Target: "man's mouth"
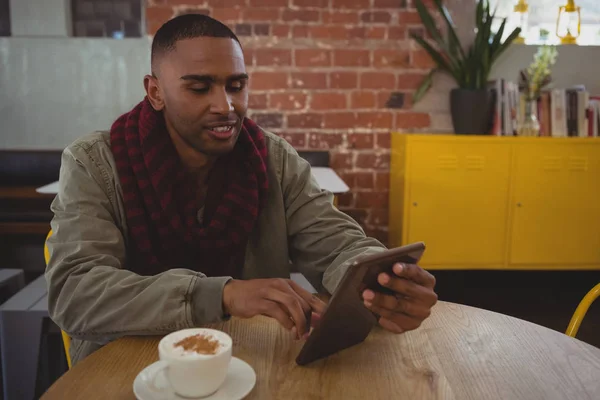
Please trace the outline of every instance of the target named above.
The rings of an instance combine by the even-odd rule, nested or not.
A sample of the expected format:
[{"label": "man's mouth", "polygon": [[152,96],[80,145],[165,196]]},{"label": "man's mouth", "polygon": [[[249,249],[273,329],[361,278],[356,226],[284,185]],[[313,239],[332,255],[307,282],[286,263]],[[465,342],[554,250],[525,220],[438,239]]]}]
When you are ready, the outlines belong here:
[{"label": "man's mouth", "polygon": [[236,126],[235,124],[227,124],[225,125],[221,125],[207,128],[210,135],[215,138],[219,140],[224,140],[228,139],[233,136]]}]

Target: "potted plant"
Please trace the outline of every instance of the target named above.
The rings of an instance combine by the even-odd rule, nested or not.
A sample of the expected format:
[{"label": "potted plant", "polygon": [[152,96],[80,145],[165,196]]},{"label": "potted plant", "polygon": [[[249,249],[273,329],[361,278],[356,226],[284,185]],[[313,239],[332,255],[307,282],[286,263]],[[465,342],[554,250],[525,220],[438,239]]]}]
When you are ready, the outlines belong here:
[{"label": "potted plant", "polygon": [[449,12],[440,0],[433,0],[433,7],[441,16],[446,27],[447,36],[443,36],[432,15],[422,0],[415,0],[417,10],[430,39],[411,33],[411,37],[430,55],[436,66],[422,81],[414,96],[414,103],[418,102],[431,86],[434,75],[439,72],[446,73],[454,79],[458,87],[452,90],[450,94],[451,117],[456,134],[486,134],[491,130],[495,99],[488,87],[489,75],[493,64],[498,58],[520,34],[521,28],[514,29],[502,42],[507,19],[503,19],[497,32],[492,32],[492,23],[496,14],[491,12],[488,0],[479,0],[476,8],[475,19],[476,34],[473,43],[466,49],[459,39]]}]

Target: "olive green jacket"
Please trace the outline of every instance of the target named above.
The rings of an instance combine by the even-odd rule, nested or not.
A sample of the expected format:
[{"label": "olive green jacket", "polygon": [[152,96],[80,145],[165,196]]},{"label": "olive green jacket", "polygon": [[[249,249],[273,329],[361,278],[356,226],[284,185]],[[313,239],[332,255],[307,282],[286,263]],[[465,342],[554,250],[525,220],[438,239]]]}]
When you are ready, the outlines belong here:
[{"label": "olive green jacket", "polygon": [[[54,217],[51,223],[53,234],[47,241],[50,258],[45,274],[48,286],[48,303],[50,316],[71,338],[71,356],[74,364],[110,341],[126,335],[158,335],[224,319],[221,290],[230,277],[207,277],[201,273],[176,267],[158,275],[146,276],[135,274],[127,269],[128,230],[122,191],[110,145],[108,132],[95,132],[76,141],[63,151],[59,191],[51,207]],[[289,279],[292,270],[301,272],[317,290],[333,292],[351,261],[358,256],[384,250],[383,244],[368,237],[356,222],[333,206],[332,194],[321,189],[312,175],[310,167],[286,141],[266,131],[268,150],[267,166],[269,183],[267,204],[261,212],[248,244],[242,273],[244,279],[281,277]]]}]

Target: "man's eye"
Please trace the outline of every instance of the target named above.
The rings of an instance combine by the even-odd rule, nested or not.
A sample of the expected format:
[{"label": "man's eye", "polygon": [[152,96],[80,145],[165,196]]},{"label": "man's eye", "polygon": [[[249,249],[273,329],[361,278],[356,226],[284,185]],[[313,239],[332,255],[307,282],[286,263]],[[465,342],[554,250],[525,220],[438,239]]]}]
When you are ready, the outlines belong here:
[{"label": "man's eye", "polygon": [[233,92],[239,92],[245,88],[246,84],[246,82],[240,81],[235,81],[237,82],[232,82],[232,83],[228,85],[227,90]]},{"label": "man's eye", "polygon": [[189,89],[193,91],[193,92],[200,93],[206,93],[211,89],[208,87],[194,87]]}]

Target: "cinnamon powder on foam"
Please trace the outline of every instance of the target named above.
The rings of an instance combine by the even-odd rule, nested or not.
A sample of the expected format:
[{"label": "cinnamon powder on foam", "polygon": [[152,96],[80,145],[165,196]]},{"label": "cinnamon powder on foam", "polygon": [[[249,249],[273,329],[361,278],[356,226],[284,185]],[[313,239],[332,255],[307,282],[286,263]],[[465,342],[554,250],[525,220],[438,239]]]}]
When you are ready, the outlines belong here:
[{"label": "cinnamon powder on foam", "polygon": [[197,334],[195,335],[186,337],[175,344],[175,347],[182,347],[186,351],[192,351],[201,354],[211,355],[216,353],[220,345],[218,341],[205,336],[201,334]]}]

